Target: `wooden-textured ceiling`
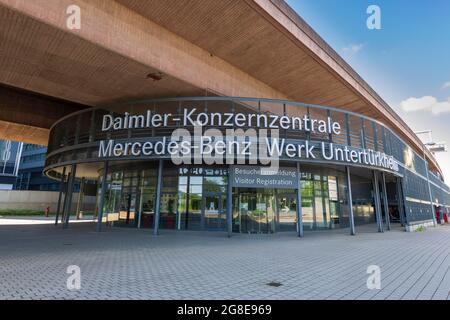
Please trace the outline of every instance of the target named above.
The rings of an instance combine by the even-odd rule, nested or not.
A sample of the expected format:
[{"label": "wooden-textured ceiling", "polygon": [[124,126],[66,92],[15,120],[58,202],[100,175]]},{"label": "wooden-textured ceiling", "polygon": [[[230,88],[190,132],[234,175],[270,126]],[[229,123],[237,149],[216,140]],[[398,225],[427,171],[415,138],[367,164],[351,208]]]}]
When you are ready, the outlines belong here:
[{"label": "wooden-textured ceiling", "polygon": [[[226,61],[281,92],[293,100],[308,103],[342,108],[380,120],[397,131],[401,127],[400,135],[407,141],[412,143],[418,153],[422,154],[422,143],[407,125],[353,69],[282,0],[199,0],[183,2],[176,0],[154,0],[150,1],[130,0],[115,0],[125,6]],[[308,40],[318,44],[317,51],[308,52],[307,45],[298,41],[290,30],[286,31],[277,21],[280,16],[269,14],[259,7],[268,3],[282,12],[283,18],[291,21],[308,36]],[[347,74],[346,78],[341,77],[330,69],[330,64],[338,64]],[[432,167],[440,170],[435,158],[427,151]],[[350,79],[358,84],[352,87],[347,81]],[[370,101],[376,101],[377,108]]]},{"label": "wooden-textured ceiling", "polygon": [[75,35],[42,23],[0,5],[0,83],[43,94],[88,105],[96,105],[124,100],[154,97],[170,96],[203,95],[203,91],[187,83],[178,80],[166,74],[160,81],[154,81],[146,76],[159,71],[154,68],[139,63],[87,41]]},{"label": "wooden-textured ceiling", "polygon": [[[73,2],[66,0],[49,0],[37,2],[0,0],[0,83],[33,92],[89,106],[146,98],[204,95],[209,89],[218,94],[232,95],[247,92],[263,97],[283,97],[307,103],[334,106],[366,115],[387,122],[420,152],[422,146],[419,140],[394,112],[347,66],[334,56],[334,52],[320,44],[313,52],[307,42],[321,41],[318,36],[306,36],[300,42],[293,34],[308,28],[297,24],[287,31],[277,19],[293,21],[297,18],[286,9],[274,16],[262,9],[260,5],[285,5],[281,0],[154,0],[150,1],[134,0],[78,0],[77,4],[81,5],[84,26],[80,32],[72,32],[65,27],[65,8]],[[146,76],[161,71],[165,72],[161,80],[154,81]],[[337,65],[344,71],[339,73],[329,65]],[[439,167],[433,157],[429,155],[433,167]],[[152,49],[153,40],[157,42]]]},{"label": "wooden-textured ceiling", "polygon": [[149,1],[131,0],[117,0],[117,1],[204,49],[234,65],[293,99],[301,102],[342,107],[371,116],[377,116],[373,109],[367,107],[366,103],[307,53],[299,48],[296,44],[277,31],[274,26],[251,7],[244,1],[228,0],[214,1],[206,0],[181,2],[177,0],[155,0]]}]

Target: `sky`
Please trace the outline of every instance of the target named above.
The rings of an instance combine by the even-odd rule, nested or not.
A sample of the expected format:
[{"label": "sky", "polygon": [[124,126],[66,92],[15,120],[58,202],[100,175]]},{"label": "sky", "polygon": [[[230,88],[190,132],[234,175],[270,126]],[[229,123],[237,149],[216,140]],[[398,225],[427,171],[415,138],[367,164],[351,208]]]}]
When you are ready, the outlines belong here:
[{"label": "sky", "polygon": [[[371,1],[361,0],[287,0],[288,4],[338,53],[359,73],[362,77],[406,122],[414,131],[433,130],[432,135],[434,142],[446,142],[450,147],[450,0],[375,0]],[[443,172],[446,183],[450,185],[450,152],[435,154]],[[380,29],[368,29],[367,22],[374,12],[368,14],[367,10],[370,5],[376,5],[380,10]],[[423,135],[422,140],[428,140],[428,136]]]}]

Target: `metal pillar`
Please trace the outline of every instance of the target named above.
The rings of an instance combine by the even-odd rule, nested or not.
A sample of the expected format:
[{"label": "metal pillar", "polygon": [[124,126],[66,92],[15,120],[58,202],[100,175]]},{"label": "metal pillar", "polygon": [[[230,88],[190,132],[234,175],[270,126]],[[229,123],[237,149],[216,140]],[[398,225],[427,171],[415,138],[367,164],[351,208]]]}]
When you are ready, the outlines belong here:
[{"label": "metal pillar", "polygon": [[425,168],[427,181],[429,194],[430,199],[431,213],[433,221],[434,226],[436,227],[437,225],[436,215],[434,211],[433,199],[432,194],[431,186],[429,177],[428,162],[426,158],[425,150],[425,146],[423,143],[423,157],[425,164]]},{"label": "metal pillar", "polygon": [[388,204],[387,191],[387,190],[385,174],[386,173],[382,172],[382,184],[383,202],[384,210],[386,222],[386,226],[387,230],[391,231],[390,220]]},{"label": "metal pillar", "polygon": [[301,163],[297,162],[297,176],[298,182],[297,180],[298,185],[296,194],[296,198],[297,206],[296,204],[297,218],[297,229],[298,237],[303,237],[304,235],[303,225],[302,216],[302,208],[301,191],[300,170],[300,164]]},{"label": "metal pillar", "polygon": [[431,186],[429,178],[428,170],[428,166],[426,166],[427,180],[429,192],[430,199],[431,213],[434,225],[436,228],[437,224],[436,215],[434,211],[434,207],[432,195]]},{"label": "metal pillar", "polygon": [[64,191],[65,189],[64,193],[63,206],[61,217],[61,224],[63,224],[65,220],[66,210],[66,205],[68,197],[68,191],[67,193],[68,187],[68,183],[70,179],[71,173],[69,172],[65,181],[64,186],[65,184]]},{"label": "metal pillar", "polygon": [[76,213],[76,220],[79,220],[80,218],[80,212],[82,208],[82,204],[84,199],[84,191],[85,179],[83,176],[80,183],[80,189],[78,198],[77,202]]},{"label": "metal pillar", "polygon": [[349,219],[350,233],[351,235],[355,235],[355,227],[353,209],[352,191],[351,184],[350,169],[347,165],[346,167],[347,185],[347,194],[349,210]]},{"label": "metal pillar", "polygon": [[64,187],[65,177],[66,167],[63,167],[63,170],[61,178],[60,186],[60,190],[58,198],[57,208],[55,220],[55,225],[59,224],[58,223],[59,216],[60,212],[62,199],[62,195]]},{"label": "metal pillar", "polygon": [[143,196],[144,182],[145,178],[144,176],[145,170],[142,170],[141,172],[139,184],[140,188],[138,186],[139,200],[139,204],[138,219],[138,223],[137,228],[141,228],[141,222],[143,203]]},{"label": "metal pillar", "polygon": [[409,218],[407,210],[407,205],[406,198],[404,190],[406,189],[405,186],[405,180],[403,177],[400,181],[400,189],[402,197],[403,204],[402,211],[403,209],[404,219],[405,226],[409,224]]},{"label": "metal pillar", "polygon": [[157,184],[156,195],[154,220],[154,224],[153,235],[157,236],[159,232],[160,214],[161,195],[162,187],[162,180],[163,160],[161,159],[160,158],[159,163],[157,177]]},{"label": "metal pillar", "polygon": [[[328,226],[329,222],[331,224],[331,221],[328,221],[327,218],[327,210],[326,203],[324,195],[324,184],[322,172],[321,171],[320,177],[321,175],[320,183],[321,189],[322,207],[322,218],[323,216],[324,225]],[[331,226],[330,224],[329,228],[331,228]]]},{"label": "metal pillar", "polygon": [[71,173],[69,181],[68,179],[67,194],[67,199],[65,209],[65,218],[63,226],[63,228],[68,228],[69,223],[71,206],[72,202],[73,187],[75,182],[76,174],[76,168],[77,168],[76,164],[72,164],[71,167]]},{"label": "metal pillar", "polygon": [[232,170],[231,164],[228,168],[227,195],[227,204],[226,208],[227,224],[227,236],[230,237],[232,236],[232,185],[232,181],[231,176],[232,178],[232,174],[231,170]]},{"label": "metal pillar", "polygon": [[401,185],[401,178],[397,178],[396,185],[397,183],[397,203],[400,220],[401,226],[404,227],[406,223],[405,219],[404,204],[404,200]]},{"label": "metal pillar", "polygon": [[99,232],[101,231],[103,219],[104,207],[104,202],[107,189],[107,178],[109,163],[110,162],[106,161],[104,163],[102,179],[100,202],[98,209],[98,213],[96,231]]},{"label": "metal pillar", "polygon": [[380,195],[379,190],[378,178],[378,174],[374,169],[373,174],[373,181],[372,179],[373,185],[373,189],[375,204],[375,210],[377,221],[378,228],[378,232],[384,232],[383,227],[383,223],[381,211]]}]

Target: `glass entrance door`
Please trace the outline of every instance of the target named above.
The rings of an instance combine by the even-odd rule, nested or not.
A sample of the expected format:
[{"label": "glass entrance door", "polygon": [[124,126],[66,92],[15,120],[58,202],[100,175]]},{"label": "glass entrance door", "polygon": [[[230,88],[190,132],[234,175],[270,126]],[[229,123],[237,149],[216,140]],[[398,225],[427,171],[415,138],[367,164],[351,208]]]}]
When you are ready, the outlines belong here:
[{"label": "glass entrance door", "polygon": [[275,200],[273,195],[256,192],[254,193],[244,193],[239,195],[239,224],[241,233],[271,233],[275,232],[275,222],[274,218],[275,206]]},{"label": "glass entrance door", "polygon": [[122,183],[122,187],[120,199],[120,203],[118,219],[118,225],[122,225],[134,227],[137,226],[136,211],[136,204],[139,182],[139,176],[137,171],[131,171],[123,174]]},{"label": "glass entrance door", "polygon": [[296,222],[297,218],[296,215],[297,209],[297,205],[296,194],[291,193],[289,194],[278,194],[277,199],[277,218],[278,226],[277,231],[296,231]]},{"label": "glass entrance door", "polygon": [[204,193],[203,202],[203,213],[204,229],[209,230],[225,230],[226,224],[226,195],[222,193],[216,193],[208,192]]}]

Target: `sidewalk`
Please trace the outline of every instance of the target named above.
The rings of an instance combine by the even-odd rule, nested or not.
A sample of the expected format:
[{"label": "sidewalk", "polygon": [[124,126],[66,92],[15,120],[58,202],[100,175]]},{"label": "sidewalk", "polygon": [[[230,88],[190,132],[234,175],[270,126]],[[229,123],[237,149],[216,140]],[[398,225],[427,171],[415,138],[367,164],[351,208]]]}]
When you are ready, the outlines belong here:
[{"label": "sidewalk", "polygon": [[[48,224],[54,224],[56,216],[52,215],[48,217],[42,216],[0,216],[0,225],[25,225]],[[89,216],[84,216],[83,219],[76,220],[74,215],[70,217],[70,223],[75,222],[75,223],[84,222],[93,222],[93,215]]]},{"label": "sidewalk", "polygon": [[[67,229],[51,225],[30,225],[0,226],[0,299],[284,299],[450,299],[450,226],[441,226],[428,229],[424,232],[402,232],[398,230],[382,233],[374,232],[374,226],[360,227],[356,237],[340,231],[306,233],[304,238],[286,235],[257,236],[236,234],[227,239],[225,233],[209,232],[172,231],[162,230],[159,236],[153,236],[150,229],[106,228],[100,233],[95,232],[95,223],[74,223]],[[371,290],[367,289],[367,268],[371,265],[379,266],[381,271],[381,290]],[[72,265],[80,266],[81,274],[81,290],[68,290],[66,286],[68,277],[67,268]],[[271,281],[279,283],[278,287],[270,286]]]}]

